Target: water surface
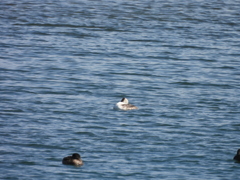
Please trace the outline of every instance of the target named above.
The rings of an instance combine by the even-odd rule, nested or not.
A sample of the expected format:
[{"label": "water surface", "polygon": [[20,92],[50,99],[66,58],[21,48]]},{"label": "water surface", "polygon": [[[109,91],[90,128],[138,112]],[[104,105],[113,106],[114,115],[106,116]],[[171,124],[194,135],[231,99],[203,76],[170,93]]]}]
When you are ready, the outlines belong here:
[{"label": "water surface", "polygon": [[[239,84],[240,80],[240,35],[239,2],[235,0],[221,1],[149,1],[113,1],[109,0],[97,1],[80,1],[76,0],[60,1],[51,0],[45,1],[24,1],[2,0],[0,5],[3,9],[0,13],[1,32],[0,37],[0,122],[1,145],[0,149],[1,179],[150,179],[238,179],[240,164],[231,160],[239,147],[240,88]],[[62,158],[76,152],[80,153],[85,163],[83,167],[64,166],[61,162]],[[112,106],[126,96],[131,103],[139,107],[139,110],[129,111],[115,111]]]}]

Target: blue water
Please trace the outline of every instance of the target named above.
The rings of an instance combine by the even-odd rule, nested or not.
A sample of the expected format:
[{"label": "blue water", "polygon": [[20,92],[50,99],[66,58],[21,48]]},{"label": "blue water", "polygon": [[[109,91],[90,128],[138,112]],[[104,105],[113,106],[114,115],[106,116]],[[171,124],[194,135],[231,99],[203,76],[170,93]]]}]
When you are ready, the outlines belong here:
[{"label": "blue water", "polygon": [[[240,179],[240,164],[232,160],[240,144],[240,5],[238,0],[217,1],[219,0],[202,1],[142,0],[143,1],[111,0],[69,0],[65,1],[49,0],[20,0],[1,0],[0,5],[0,119],[0,179],[124,179],[233,179]],[[85,164],[81,167],[62,165],[61,159],[73,153],[80,153]],[[140,110],[126,111],[117,111],[112,108],[123,97],[127,97],[131,104],[138,106]]]}]

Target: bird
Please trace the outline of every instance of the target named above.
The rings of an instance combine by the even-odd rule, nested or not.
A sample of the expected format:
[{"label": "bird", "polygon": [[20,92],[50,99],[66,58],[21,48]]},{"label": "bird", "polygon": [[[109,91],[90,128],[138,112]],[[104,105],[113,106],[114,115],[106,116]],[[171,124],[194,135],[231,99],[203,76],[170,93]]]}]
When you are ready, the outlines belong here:
[{"label": "bird", "polygon": [[62,163],[63,164],[68,165],[72,165],[79,166],[83,165],[83,160],[82,162],[81,157],[78,153],[74,153],[74,154],[71,155],[73,156],[68,156],[63,158]]},{"label": "bird", "polygon": [[115,105],[114,108],[115,109],[126,110],[130,110],[137,109],[139,108],[135,106],[131,104],[130,105],[128,99],[124,97],[125,98],[121,98],[123,99]]},{"label": "bird", "polygon": [[234,157],[233,159],[240,162],[240,149],[238,149],[237,153]]}]

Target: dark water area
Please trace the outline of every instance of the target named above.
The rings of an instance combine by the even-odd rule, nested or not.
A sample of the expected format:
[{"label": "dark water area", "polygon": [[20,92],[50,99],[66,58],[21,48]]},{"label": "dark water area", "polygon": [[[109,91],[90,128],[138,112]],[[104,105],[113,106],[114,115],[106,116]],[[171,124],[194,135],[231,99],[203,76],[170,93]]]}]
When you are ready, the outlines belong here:
[{"label": "dark water area", "polygon": [[[0,119],[0,179],[155,179],[240,179],[240,163],[233,162],[233,158],[240,146],[240,4],[238,0],[216,1],[171,1],[147,1],[105,0],[101,1],[71,0],[64,1],[48,0],[35,1],[31,0],[1,0],[0,5]],[[81,154],[84,164],[80,167],[62,165],[62,158],[76,152]],[[117,111],[112,108],[123,97],[127,97],[131,104],[138,106],[139,110],[127,111]]]}]

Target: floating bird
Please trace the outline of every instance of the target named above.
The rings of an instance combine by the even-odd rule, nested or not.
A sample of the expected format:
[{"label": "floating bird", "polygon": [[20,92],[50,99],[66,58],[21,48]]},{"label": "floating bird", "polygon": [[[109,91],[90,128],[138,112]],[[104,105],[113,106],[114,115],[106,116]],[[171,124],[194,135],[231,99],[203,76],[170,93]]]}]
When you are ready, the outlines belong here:
[{"label": "floating bird", "polygon": [[68,156],[63,158],[62,163],[66,165],[72,165],[79,166],[83,165],[83,160],[82,162],[81,157],[78,153],[74,153],[74,154],[71,155],[73,156]]},{"label": "floating bird", "polygon": [[237,153],[234,157],[233,159],[240,162],[240,149],[238,149]]},{"label": "floating bird", "polygon": [[129,102],[127,98],[122,98],[122,100],[115,105],[114,108],[114,109],[129,110],[137,109],[139,108],[131,104],[129,104]]}]

